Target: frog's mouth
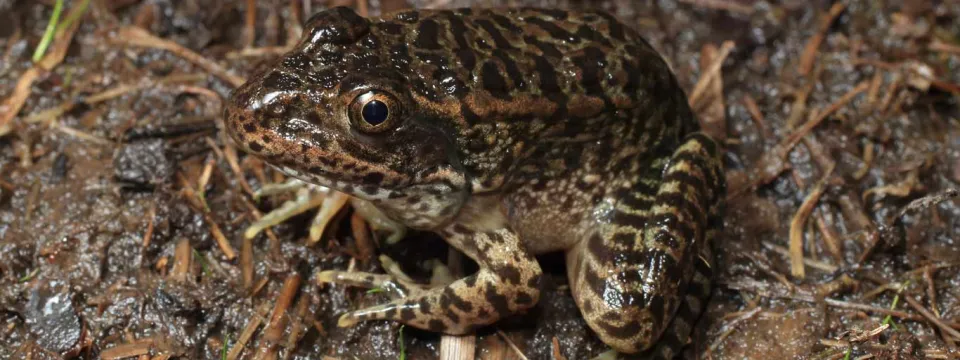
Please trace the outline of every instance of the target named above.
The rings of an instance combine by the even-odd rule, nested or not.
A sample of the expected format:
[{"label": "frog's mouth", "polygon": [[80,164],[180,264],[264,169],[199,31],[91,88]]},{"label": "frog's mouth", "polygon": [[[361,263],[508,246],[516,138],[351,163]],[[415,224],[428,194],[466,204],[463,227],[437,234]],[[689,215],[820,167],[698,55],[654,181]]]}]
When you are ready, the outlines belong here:
[{"label": "frog's mouth", "polygon": [[335,190],[361,199],[373,201],[404,196],[402,191],[381,187],[366,186],[341,178],[334,173],[321,168],[315,168],[307,172],[283,165],[270,165],[286,175],[307,183]]}]

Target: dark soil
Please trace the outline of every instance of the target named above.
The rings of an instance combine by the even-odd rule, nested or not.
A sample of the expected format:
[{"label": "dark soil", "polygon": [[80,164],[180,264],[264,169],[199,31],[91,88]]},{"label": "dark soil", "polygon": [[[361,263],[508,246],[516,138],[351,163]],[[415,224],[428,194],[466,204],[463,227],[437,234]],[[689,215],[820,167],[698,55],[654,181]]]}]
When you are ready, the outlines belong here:
[{"label": "dark soil", "polygon": [[[368,322],[347,330],[335,327],[339,313],[386,301],[385,294],[315,284],[315,273],[329,268],[382,272],[348,206],[333,219],[317,245],[307,241],[312,212],[295,217],[246,242],[242,233],[254,219],[292,198],[280,195],[255,202],[250,191],[284,179],[256,159],[235,154],[216,126],[224,99],[243,78],[281,53],[308,14],[339,3],[372,15],[405,7],[523,5],[606,9],[638,29],[667,58],[691,98],[705,130],[723,140],[729,188],[725,233],[717,244],[717,278],[710,306],[687,352],[702,359],[960,359],[960,203],[955,197],[960,175],[960,1],[883,0],[754,2],[749,0],[553,1],[378,0],[362,5],[355,1],[94,0],[84,12],[69,13],[86,1],[66,1],[58,35],[39,65],[30,60],[52,15],[54,1],[0,1],[0,320],[0,359],[182,358],[187,359],[254,358],[437,359],[441,336],[385,322]],[[475,338],[478,358],[492,359],[587,359],[606,350],[586,327],[567,289],[561,260],[547,255],[542,261],[549,274],[538,308],[480,331]],[[402,261],[405,270],[425,279],[424,260],[449,256],[443,242],[428,234],[414,234],[398,244],[374,249]],[[707,71],[719,56],[723,61],[718,73]]]}]

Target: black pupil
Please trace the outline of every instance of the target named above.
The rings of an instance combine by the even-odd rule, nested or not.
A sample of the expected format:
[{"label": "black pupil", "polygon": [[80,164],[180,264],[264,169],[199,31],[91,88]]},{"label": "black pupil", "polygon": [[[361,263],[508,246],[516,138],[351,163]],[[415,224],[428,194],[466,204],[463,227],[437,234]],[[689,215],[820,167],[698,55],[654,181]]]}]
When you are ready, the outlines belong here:
[{"label": "black pupil", "polygon": [[372,125],[378,125],[387,120],[389,114],[387,105],[380,101],[376,100],[372,100],[365,104],[362,109],[363,120]]}]

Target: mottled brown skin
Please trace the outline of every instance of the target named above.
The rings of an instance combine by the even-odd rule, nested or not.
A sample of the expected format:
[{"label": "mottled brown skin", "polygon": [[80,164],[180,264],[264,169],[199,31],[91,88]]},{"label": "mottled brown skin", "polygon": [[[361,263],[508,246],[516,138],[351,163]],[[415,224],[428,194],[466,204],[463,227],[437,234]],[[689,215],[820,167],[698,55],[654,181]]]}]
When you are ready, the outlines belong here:
[{"label": "mottled brown skin", "polygon": [[[715,143],[698,132],[698,125],[677,82],[661,57],[635,32],[605,13],[533,9],[408,11],[367,20],[346,8],[334,8],[311,17],[302,41],[282,59],[237,90],[225,112],[226,130],[241,147],[293,176],[367,200],[389,218],[414,228],[436,231],[480,265],[478,273],[443,287],[429,289],[384,275],[338,272],[320,273],[321,281],[385,288],[399,298],[390,303],[345,314],[339,323],[344,326],[371,319],[386,319],[440,332],[461,334],[536,305],[541,271],[533,255],[553,251],[566,251],[571,290],[589,326],[609,345],[621,353],[646,352],[650,357],[671,358],[686,340],[709,291],[710,243],[722,223],[717,216],[724,186]],[[371,98],[380,101],[390,111],[386,121],[375,125],[364,112]]]}]

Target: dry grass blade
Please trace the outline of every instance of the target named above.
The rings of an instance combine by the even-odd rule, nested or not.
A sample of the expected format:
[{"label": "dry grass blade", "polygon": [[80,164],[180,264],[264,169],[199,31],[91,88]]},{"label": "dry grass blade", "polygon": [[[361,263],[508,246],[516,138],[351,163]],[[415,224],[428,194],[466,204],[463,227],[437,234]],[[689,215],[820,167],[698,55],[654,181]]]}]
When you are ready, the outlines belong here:
[{"label": "dry grass blade", "polygon": [[[31,87],[44,71],[51,70],[62,62],[73,39],[80,22],[76,20],[66,28],[58,32],[51,48],[35,66],[27,70],[21,75],[9,97],[0,102],[0,137],[8,134],[13,128],[13,120],[22,108],[30,94]],[[68,17],[74,16],[74,12],[80,11],[79,7],[73,9]]]},{"label": "dry grass blade", "polygon": [[789,243],[791,270],[791,275],[798,279],[803,279],[805,275],[803,252],[803,229],[809,216],[813,210],[824,190],[826,182],[832,174],[834,167],[830,167],[803,202],[793,217],[791,221],[789,233]]},{"label": "dry grass blade", "polygon": [[120,45],[159,49],[168,51],[202,68],[235,87],[242,85],[246,81],[243,78],[232,74],[215,62],[204,57],[197,53],[174,42],[157,37],[143,29],[133,26],[124,26],[119,29],[112,40],[113,43]]},{"label": "dry grass blade", "polygon": [[214,220],[208,211],[204,216],[212,236],[214,237],[215,241],[227,260],[233,260],[237,256],[236,252],[230,244],[229,241],[223,233],[219,225]]}]

